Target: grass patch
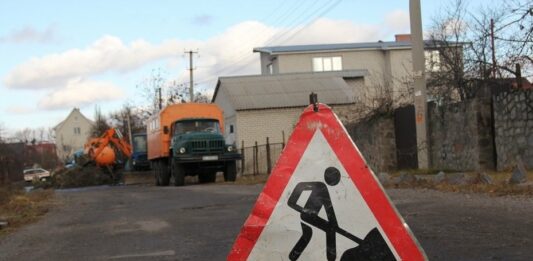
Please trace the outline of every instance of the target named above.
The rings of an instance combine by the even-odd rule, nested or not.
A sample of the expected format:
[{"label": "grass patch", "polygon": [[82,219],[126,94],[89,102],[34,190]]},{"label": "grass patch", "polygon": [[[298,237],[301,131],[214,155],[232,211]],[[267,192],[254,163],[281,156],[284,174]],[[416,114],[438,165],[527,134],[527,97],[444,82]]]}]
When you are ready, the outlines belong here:
[{"label": "grass patch", "polygon": [[[484,184],[476,182],[465,184],[450,184],[446,182],[439,183],[435,183],[425,179],[419,179],[415,182],[396,184],[386,184],[385,188],[415,188],[432,189],[440,191],[450,192],[473,193],[483,193],[496,196],[523,195],[524,196],[533,196],[533,171],[528,171],[527,177],[528,183],[513,185],[507,183],[513,173],[510,171],[501,172],[486,172],[492,179],[492,184]],[[467,180],[473,181],[479,172],[463,172]],[[408,172],[408,174],[425,176],[424,175],[430,176],[434,173]],[[400,172],[391,174],[392,177],[396,177],[400,176]],[[447,174],[453,175],[453,173],[445,172]]]},{"label": "grass patch", "polygon": [[0,190],[0,219],[8,222],[10,224],[5,228],[0,230],[0,236],[7,234],[24,225],[32,223],[38,220],[42,216],[48,212],[52,205],[52,199],[54,195],[54,190],[42,190],[42,189],[29,192],[25,192],[23,188],[3,187]]}]

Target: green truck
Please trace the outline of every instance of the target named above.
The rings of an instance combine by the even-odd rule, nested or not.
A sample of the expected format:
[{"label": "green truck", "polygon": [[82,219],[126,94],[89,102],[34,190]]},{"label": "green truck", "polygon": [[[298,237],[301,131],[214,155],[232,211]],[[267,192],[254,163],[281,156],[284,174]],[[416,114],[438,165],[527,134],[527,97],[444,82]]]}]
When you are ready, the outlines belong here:
[{"label": "green truck", "polygon": [[242,158],[233,144],[226,144],[223,134],[223,114],[219,107],[213,104],[184,103],[186,104],[176,104],[168,106],[149,119],[147,128],[148,150],[148,158],[151,163],[157,185],[164,186],[171,184],[182,187],[185,183],[185,177],[197,175],[200,183],[216,182],[216,173],[223,172],[224,181],[235,181],[237,172],[236,161]]}]

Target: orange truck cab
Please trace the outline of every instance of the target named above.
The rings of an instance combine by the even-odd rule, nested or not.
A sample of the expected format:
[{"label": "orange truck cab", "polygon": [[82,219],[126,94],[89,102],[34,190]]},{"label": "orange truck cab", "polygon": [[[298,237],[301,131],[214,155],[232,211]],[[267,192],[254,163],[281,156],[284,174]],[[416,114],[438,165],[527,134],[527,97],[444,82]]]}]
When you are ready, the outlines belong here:
[{"label": "orange truck cab", "polygon": [[223,135],[224,131],[223,112],[216,104],[184,103],[170,105],[164,108],[157,114],[149,118],[147,125],[148,158],[155,173],[156,185],[167,186],[172,179],[175,186],[184,186],[184,178],[188,175],[199,175],[199,182],[214,182],[216,178],[216,173],[220,171],[224,172],[225,181],[236,181],[236,160],[240,160],[241,156],[232,144],[226,144]]}]

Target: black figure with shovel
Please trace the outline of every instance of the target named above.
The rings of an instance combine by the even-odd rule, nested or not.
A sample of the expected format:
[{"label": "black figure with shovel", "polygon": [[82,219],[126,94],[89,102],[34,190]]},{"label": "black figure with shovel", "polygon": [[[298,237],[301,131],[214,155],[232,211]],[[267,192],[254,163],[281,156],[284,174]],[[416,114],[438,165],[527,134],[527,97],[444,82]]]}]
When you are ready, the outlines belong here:
[{"label": "black figure with shovel", "polygon": [[[302,235],[289,254],[289,259],[293,261],[297,260],[305,249],[310,241],[312,236],[312,225],[326,233],[326,252],[327,260],[331,261],[336,259],[336,234],[338,233],[358,244],[356,247],[346,250],[341,257],[341,261],[356,260],[396,260],[393,254],[377,228],[372,229],[363,240],[353,235],[339,227],[336,218],[334,210],[327,186],[336,186],[340,181],[340,173],[338,169],[334,167],[328,167],[324,173],[324,179],[326,183],[321,182],[299,182],[288,199],[288,206],[299,212],[301,219]],[[303,191],[310,190],[310,196],[303,207],[298,205],[297,202]],[[323,206],[328,220],[322,218],[318,215]]]}]

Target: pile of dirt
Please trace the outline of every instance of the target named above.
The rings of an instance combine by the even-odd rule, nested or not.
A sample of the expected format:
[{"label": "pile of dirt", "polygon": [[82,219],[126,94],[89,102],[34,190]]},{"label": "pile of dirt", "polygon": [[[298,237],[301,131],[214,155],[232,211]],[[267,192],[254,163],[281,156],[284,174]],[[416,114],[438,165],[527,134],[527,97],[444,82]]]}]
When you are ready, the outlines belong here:
[{"label": "pile of dirt", "polygon": [[33,184],[35,188],[69,188],[101,185],[108,184],[113,184],[113,180],[110,174],[98,167],[90,165],[82,167],[77,166],[67,169],[66,168],[54,171],[51,178],[45,181],[34,181]]}]

